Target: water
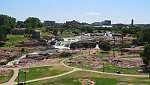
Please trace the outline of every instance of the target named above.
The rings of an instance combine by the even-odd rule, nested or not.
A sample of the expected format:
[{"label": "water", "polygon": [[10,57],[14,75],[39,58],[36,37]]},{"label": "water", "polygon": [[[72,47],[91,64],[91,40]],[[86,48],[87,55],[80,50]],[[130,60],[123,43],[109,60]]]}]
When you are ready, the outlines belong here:
[{"label": "water", "polygon": [[74,36],[76,37],[63,38],[64,41],[57,41],[55,45],[54,44],[54,48],[61,49],[70,49],[70,44],[74,42],[77,42],[81,40],[81,36]]}]

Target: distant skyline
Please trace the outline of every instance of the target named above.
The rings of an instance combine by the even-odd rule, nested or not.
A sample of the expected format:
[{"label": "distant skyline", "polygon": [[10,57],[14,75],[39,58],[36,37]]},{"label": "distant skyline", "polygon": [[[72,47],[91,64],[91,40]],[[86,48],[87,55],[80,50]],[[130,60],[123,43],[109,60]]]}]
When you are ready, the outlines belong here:
[{"label": "distant skyline", "polygon": [[134,19],[134,23],[137,24],[149,24],[150,22],[150,0],[0,0],[0,14],[5,14],[14,17],[18,20],[24,20],[28,17],[36,17],[41,18],[39,19],[43,21],[46,20],[50,20],[58,22],[63,22],[71,20],[76,20],[82,22],[86,22],[90,23],[94,22],[98,22],[109,19],[110,20],[112,20],[112,23],[121,23],[130,24],[132,18]]}]

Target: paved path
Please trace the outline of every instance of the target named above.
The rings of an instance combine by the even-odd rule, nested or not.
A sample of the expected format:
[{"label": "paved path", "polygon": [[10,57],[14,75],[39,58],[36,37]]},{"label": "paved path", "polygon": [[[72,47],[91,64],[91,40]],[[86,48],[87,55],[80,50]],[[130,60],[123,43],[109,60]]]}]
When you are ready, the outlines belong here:
[{"label": "paved path", "polygon": [[94,73],[107,74],[117,76],[121,76],[134,77],[150,77],[147,75],[140,75],[126,74],[121,74],[113,73],[103,72],[91,70],[88,70],[75,67],[69,66],[65,64],[64,63],[65,60],[68,60],[66,59],[64,59],[61,63],[63,65],[68,68],[79,69],[82,71],[94,72]]},{"label": "paved path", "polygon": [[14,68],[12,69],[14,73],[12,77],[8,82],[1,84],[0,85],[13,85],[13,84],[15,80],[18,76],[19,69],[18,68]]},{"label": "paved path", "polygon": [[[59,63],[62,65],[68,68],[74,69],[73,70],[59,75],[48,77],[40,78],[32,80],[27,81],[27,83],[39,81],[44,80],[55,78],[67,75],[77,71],[84,71],[97,73],[104,74],[112,75],[116,76],[120,76],[135,77],[150,77],[147,75],[139,75],[125,74],[121,74],[111,73],[96,71],[83,69],[70,66],[67,65],[63,62],[67,60],[67,58],[63,60]],[[15,81],[16,77],[17,79],[19,69],[15,68],[11,70],[15,71],[14,72],[14,73],[11,79],[7,82],[3,84],[0,84],[1,85],[10,85],[17,84]]]},{"label": "paved path", "polygon": [[[73,70],[59,75],[47,77],[35,79],[33,80],[26,81],[26,83],[34,82],[44,80],[46,80],[59,77],[67,75],[80,70],[81,69],[76,69],[78,68],[74,69]],[[17,82],[13,83],[16,84],[17,84]]]}]

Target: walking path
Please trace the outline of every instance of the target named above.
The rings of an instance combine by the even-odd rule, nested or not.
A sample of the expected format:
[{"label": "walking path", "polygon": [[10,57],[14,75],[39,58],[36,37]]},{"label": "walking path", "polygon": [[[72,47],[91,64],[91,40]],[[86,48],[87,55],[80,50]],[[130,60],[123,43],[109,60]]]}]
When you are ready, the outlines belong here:
[{"label": "walking path", "polygon": [[121,76],[134,77],[150,77],[147,75],[140,75],[126,74],[121,74],[113,73],[103,72],[91,70],[88,70],[75,67],[69,66],[65,64],[64,63],[65,60],[68,60],[66,59],[64,59],[61,63],[63,65],[68,68],[79,69],[83,71],[94,72],[94,73],[107,74],[117,76]]},{"label": "walking path", "polygon": [[17,68],[12,68],[12,69],[14,73],[10,80],[8,82],[1,84],[0,85],[13,85],[14,82],[18,76],[19,69]]},{"label": "walking path", "polygon": [[[147,75],[136,75],[126,74],[122,74],[110,73],[97,71],[89,70],[84,69],[70,66],[67,65],[63,62],[67,60],[67,58],[63,60],[59,63],[62,65],[68,68],[70,68],[74,70],[64,73],[54,76],[47,77],[35,79],[33,80],[26,81],[26,83],[29,83],[38,81],[50,79],[59,77],[67,75],[77,71],[84,71],[97,73],[104,74],[112,75],[116,76],[120,76],[135,77],[150,77]],[[17,84],[17,82],[15,82],[16,77],[17,78],[19,70],[18,68],[13,68],[11,69],[15,72],[14,73],[12,77],[8,82],[1,84],[0,85],[10,85]]]},{"label": "walking path", "polygon": [[[29,83],[38,81],[50,79],[59,77],[67,75],[80,70],[81,69],[72,69],[74,70],[64,73],[63,73],[59,75],[47,77],[35,79],[33,80],[26,81],[26,83]],[[17,82],[13,83],[16,84],[17,84]]]}]

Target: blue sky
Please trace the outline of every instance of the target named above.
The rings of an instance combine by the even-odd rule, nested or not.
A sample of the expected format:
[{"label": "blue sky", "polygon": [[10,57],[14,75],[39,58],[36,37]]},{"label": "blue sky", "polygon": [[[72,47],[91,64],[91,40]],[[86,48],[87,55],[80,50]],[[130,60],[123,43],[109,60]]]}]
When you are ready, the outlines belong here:
[{"label": "blue sky", "polygon": [[89,23],[97,21],[101,21],[107,19],[111,19],[113,23],[130,23],[131,19],[133,18],[135,21],[135,23],[150,23],[150,0],[0,0],[0,14],[6,14],[14,17],[18,19],[16,20],[24,20],[29,16],[39,17],[42,20],[54,20],[58,22],[63,22],[67,20],[77,20],[83,22],[89,22]]}]

